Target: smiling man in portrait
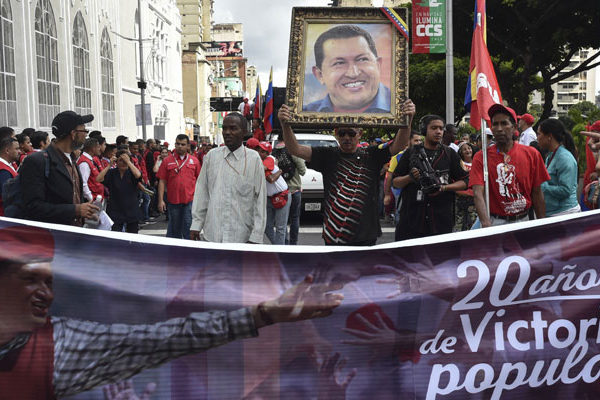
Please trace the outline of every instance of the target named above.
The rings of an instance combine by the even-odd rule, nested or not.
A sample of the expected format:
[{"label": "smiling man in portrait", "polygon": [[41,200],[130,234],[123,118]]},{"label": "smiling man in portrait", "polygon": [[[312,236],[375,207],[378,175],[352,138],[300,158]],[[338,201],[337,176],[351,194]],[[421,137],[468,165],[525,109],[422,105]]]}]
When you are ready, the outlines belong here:
[{"label": "smiling man in portrait", "polygon": [[390,89],[381,83],[382,57],[378,56],[376,44],[370,33],[356,25],[338,25],[321,34],[315,42],[314,47],[315,66],[312,67],[312,72],[321,85],[325,86],[327,94],[324,98],[304,105],[302,111],[315,112],[370,113],[389,113],[391,108],[391,94]]}]

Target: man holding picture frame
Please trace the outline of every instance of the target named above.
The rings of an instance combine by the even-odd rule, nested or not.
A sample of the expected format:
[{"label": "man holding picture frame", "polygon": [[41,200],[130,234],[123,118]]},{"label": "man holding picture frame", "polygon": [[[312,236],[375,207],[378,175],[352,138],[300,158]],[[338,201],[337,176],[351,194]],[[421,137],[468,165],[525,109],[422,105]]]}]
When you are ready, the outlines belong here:
[{"label": "man holding picture frame", "polygon": [[400,129],[393,140],[386,146],[371,146],[366,148],[358,146],[362,132],[361,128],[345,127],[335,128],[335,135],[340,147],[312,147],[299,144],[289,122],[292,115],[290,108],[284,104],[280,109],[278,115],[283,130],[284,140],[289,153],[311,163],[311,168],[322,173],[325,193],[324,207],[323,238],[326,245],[363,246],[371,246],[376,244],[377,239],[381,234],[378,212],[379,176],[381,170],[391,157],[407,147],[412,119],[416,111],[415,104],[409,99],[402,105],[402,113],[408,117],[408,125]]}]

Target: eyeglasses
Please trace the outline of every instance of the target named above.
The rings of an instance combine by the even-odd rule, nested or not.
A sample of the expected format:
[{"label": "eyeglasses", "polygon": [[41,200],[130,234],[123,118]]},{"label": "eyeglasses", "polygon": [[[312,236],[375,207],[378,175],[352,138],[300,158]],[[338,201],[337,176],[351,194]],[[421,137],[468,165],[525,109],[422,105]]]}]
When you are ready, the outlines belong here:
[{"label": "eyeglasses", "polygon": [[89,132],[89,130],[84,130],[86,129],[82,130],[79,130],[77,129],[74,131],[78,132],[82,132],[88,134]]},{"label": "eyeglasses", "polygon": [[349,137],[355,137],[357,134],[357,132],[353,130],[349,129],[345,129],[347,130],[338,130],[337,135],[340,137],[348,136]]}]

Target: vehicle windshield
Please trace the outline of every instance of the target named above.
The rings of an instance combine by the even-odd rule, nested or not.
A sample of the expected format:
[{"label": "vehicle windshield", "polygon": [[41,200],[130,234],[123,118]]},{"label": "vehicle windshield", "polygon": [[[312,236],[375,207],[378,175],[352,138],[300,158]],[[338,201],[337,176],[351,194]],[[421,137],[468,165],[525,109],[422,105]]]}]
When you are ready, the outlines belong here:
[{"label": "vehicle windshield", "polygon": [[[300,145],[305,145],[313,147],[337,147],[338,145],[337,141],[333,140],[328,140],[308,139],[299,139],[297,140]],[[275,144],[276,145],[280,142],[276,141]]]}]

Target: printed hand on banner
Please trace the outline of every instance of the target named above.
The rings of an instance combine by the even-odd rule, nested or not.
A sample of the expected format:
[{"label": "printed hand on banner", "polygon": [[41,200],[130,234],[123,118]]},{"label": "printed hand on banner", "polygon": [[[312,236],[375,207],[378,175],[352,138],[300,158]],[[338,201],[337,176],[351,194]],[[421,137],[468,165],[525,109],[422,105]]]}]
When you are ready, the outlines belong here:
[{"label": "printed hand on banner", "polygon": [[362,330],[346,328],[342,328],[343,331],[356,337],[356,339],[348,339],[342,340],[342,344],[348,344],[358,346],[367,346],[371,348],[372,354],[371,361],[392,355],[400,355],[402,352],[406,359],[413,359],[415,336],[415,331],[397,331],[386,323],[379,312],[375,312],[376,320],[374,324],[370,322],[362,315],[356,313],[356,318],[362,323],[366,330]]},{"label": "printed hand on banner", "polygon": [[332,314],[334,309],[340,305],[343,298],[343,294],[335,293],[330,292],[342,289],[344,285],[340,283],[319,283],[315,282],[314,273],[306,276],[303,281],[286,290],[282,295],[275,299],[262,303],[264,310],[273,323],[286,322],[291,322],[315,318],[319,318],[328,316]]},{"label": "printed hand on banner", "polygon": [[140,397],[135,392],[132,380],[127,380],[112,384],[103,387],[103,391],[105,400],[149,400],[152,393],[156,390],[157,384],[153,382],[149,383],[146,387],[144,391]]},{"label": "printed hand on banner", "polygon": [[340,359],[340,353],[336,353],[331,356],[325,356],[319,366],[319,371],[317,381],[317,400],[344,400],[346,397],[346,392],[347,388],[357,373],[357,369],[353,369],[344,376],[342,370],[347,362],[347,358]]}]

